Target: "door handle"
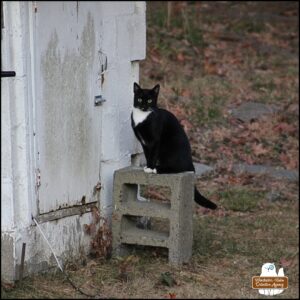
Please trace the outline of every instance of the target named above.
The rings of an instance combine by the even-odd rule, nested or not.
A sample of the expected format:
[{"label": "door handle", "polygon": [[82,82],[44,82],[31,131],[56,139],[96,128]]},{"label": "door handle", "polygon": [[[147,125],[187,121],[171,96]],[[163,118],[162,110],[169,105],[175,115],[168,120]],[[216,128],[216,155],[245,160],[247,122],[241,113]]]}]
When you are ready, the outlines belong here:
[{"label": "door handle", "polygon": [[16,72],[14,71],[1,71],[1,77],[15,77],[16,76]]}]

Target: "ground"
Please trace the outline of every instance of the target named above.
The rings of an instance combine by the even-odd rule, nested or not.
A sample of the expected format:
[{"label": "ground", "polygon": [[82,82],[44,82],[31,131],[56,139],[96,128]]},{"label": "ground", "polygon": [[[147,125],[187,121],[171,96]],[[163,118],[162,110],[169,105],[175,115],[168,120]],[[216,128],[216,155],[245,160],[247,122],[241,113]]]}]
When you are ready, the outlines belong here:
[{"label": "ground", "polygon": [[[191,262],[179,268],[169,266],[165,249],[137,248],[130,257],[108,259],[100,258],[87,260],[84,265],[69,265],[67,271],[74,282],[86,292],[104,298],[264,298],[251,287],[251,276],[260,275],[262,264],[273,261],[278,269],[282,266],[289,279],[289,288],[277,298],[299,298],[299,238],[299,214],[298,181],[261,174],[236,173],[233,169],[234,164],[241,163],[281,167],[287,170],[299,170],[299,115],[298,92],[299,68],[298,3],[289,1],[279,2],[233,2],[228,1],[214,2],[189,2],[152,2],[147,4],[147,59],[140,64],[140,85],[149,88],[160,82],[161,87],[159,104],[173,112],[184,127],[191,142],[194,161],[214,167],[214,171],[197,179],[197,186],[202,193],[219,205],[219,210],[212,211],[194,206],[194,242]],[[85,298],[74,289],[59,271],[23,279],[14,286],[3,286],[1,292],[3,298]],[[254,102],[277,108],[273,112],[256,117],[247,121],[232,112],[246,103]]]}]

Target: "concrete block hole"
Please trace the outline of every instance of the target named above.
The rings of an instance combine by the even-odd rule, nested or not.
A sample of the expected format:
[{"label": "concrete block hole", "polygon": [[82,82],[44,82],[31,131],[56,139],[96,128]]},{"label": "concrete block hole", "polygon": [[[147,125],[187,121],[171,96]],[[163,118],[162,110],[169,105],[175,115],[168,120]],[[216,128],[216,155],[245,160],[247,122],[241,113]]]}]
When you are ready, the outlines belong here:
[{"label": "concrete block hole", "polygon": [[152,217],[147,218],[147,226],[144,226],[144,224],[140,224],[140,221],[143,216],[123,215],[121,221],[121,229],[123,232],[137,227],[138,228],[142,230],[152,231],[157,233],[162,234],[169,238],[170,235],[170,223],[169,219],[166,218]]},{"label": "concrete block hole", "polygon": [[151,185],[143,185],[131,184],[125,183],[127,184],[123,184],[122,190],[123,198],[122,196],[122,201],[133,201],[137,200],[148,201],[156,201],[162,203],[171,205],[170,198],[171,200],[171,195],[172,193],[170,187],[165,186]]},{"label": "concrete block hole", "polygon": [[[123,195],[122,200],[123,202],[134,201],[145,201],[149,203],[155,203],[158,205],[162,204],[164,209],[171,209],[171,190],[169,187],[153,185],[123,184]],[[134,226],[134,223],[137,228],[148,230],[153,230],[162,232],[169,233],[170,227],[169,220],[165,218],[161,218],[140,216],[131,216],[127,215],[125,220],[122,221],[122,224],[128,224],[125,222],[131,222],[130,225]]]}]

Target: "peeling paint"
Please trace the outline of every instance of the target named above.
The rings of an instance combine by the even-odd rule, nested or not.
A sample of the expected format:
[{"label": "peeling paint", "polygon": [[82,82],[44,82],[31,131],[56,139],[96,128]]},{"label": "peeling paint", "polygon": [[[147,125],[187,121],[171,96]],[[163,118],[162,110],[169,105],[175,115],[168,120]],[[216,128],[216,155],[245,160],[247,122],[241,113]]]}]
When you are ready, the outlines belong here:
[{"label": "peeling paint", "polygon": [[[95,43],[94,24],[89,14],[88,23],[82,35],[82,42],[78,53],[73,53],[67,52],[63,59],[58,49],[58,37],[56,31],[53,34],[49,43],[47,52],[42,59],[42,69],[45,81],[44,94],[44,100],[45,104],[44,109],[45,122],[44,127],[47,134],[45,159],[49,160],[52,167],[50,171],[55,177],[61,163],[61,159],[66,151],[73,155],[66,158],[70,161],[66,165],[76,170],[69,170],[70,174],[78,172],[83,168],[88,155],[86,148],[87,143],[91,142],[92,137],[89,136],[90,129],[86,121],[88,115],[87,108],[84,102],[89,98],[86,82],[88,77],[88,71],[89,67],[93,62]],[[66,141],[66,148],[60,148],[56,146],[64,140]],[[71,116],[67,118],[65,115],[67,113]],[[80,57],[83,56],[84,60]]]}]

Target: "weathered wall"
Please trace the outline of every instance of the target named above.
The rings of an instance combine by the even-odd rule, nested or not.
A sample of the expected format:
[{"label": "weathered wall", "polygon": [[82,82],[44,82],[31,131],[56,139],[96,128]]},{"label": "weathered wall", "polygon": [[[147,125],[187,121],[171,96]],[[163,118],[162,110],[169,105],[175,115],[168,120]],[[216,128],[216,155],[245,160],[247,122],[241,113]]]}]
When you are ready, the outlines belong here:
[{"label": "weathered wall", "polygon": [[[2,193],[1,202],[2,239],[3,245],[1,275],[2,279],[11,280],[18,276],[21,255],[22,243],[26,243],[25,273],[37,271],[55,263],[49,248],[31,219],[31,214],[38,217],[41,212],[46,214],[62,206],[71,207],[75,204],[80,204],[84,195],[86,202],[100,201],[99,207],[102,215],[110,217],[112,209],[112,186],[114,170],[131,164],[131,155],[140,150],[131,130],[130,117],[133,95],[132,86],[134,81],[138,81],[138,61],[145,58],[145,2],[69,2],[4,2],[4,25],[2,45],[3,69],[16,71],[17,77],[2,79],[2,101],[1,138],[2,172],[1,181]],[[83,227],[91,222],[90,212],[46,222],[41,225],[57,255],[64,261],[73,257],[79,257],[89,250],[89,237],[84,234]],[[50,26],[38,27],[40,21],[52,15],[56,10],[58,18]],[[94,107],[94,96],[100,94],[106,101],[101,107]],[[102,53],[107,57],[107,70],[100,77]],[[102,188],[99,195],[93,195],[93,188],[100,180]],[[40,170],[40,187],[36,186],[36,169]]]},{"label": "weathered wall", "polygon": [[23,32],[24,28],[28,28],[28,16],[25,9],[26,5],[23,3],[13,2],[8,4],[8,2],[3,2],[4,29],[2,31],[1,56],[2,54],[2,69],[16,71],[17,76],[14,78],[5,78],[1,79],[1,166],[2,171],[1,174],[1,277],[7,280],[11,280],[15,278],[15,269],[17,262],[16,252],[17,244],[20,239],[18,229],[30,226],[31,222],[30,214],[31,214],[32,201],[34,201],[34,192],[33,179],[34,171],[31,157],[29,132],[32,125],[32,117],[30,120],[28,107],[32,107],[28,101],[30,95],[29,88],[30,90],[28,65],[30,65],[29,54],[22,50],[28,48],[28,40],[25,39],[26,33]]},{"label": "weathered wall", "polygon": [[[110,105],[103,105],[102,124],[102,139],[101,162],[101,181],[104,187],[101,191],[101,210],[104,215],[110,215],[112,211],[112,196],[113,174],[116,169],[130,165],[132,154],[141,151],[132,131],[130,116],[132,108],[133,94],[133,82],[138,80],[139,68],[138,61],[145,58],[146,35],[145,12],[145,2],[131,2],[125,12],[125,2],[123,2],[124,13],[117,16],[115,11],[111,10],[108,2],[104,2],[103,12],[107,8],[103,24],[103,46],[104,52],[108,54],[108,60],[110,63],[110,67],[105,75],[105,80],[103,86],[103,93],[110,102]],[[115,117],[117,113],[118,122],[115,122]]]}]

